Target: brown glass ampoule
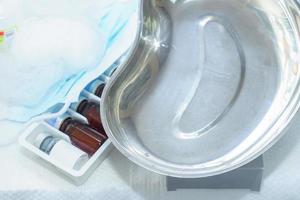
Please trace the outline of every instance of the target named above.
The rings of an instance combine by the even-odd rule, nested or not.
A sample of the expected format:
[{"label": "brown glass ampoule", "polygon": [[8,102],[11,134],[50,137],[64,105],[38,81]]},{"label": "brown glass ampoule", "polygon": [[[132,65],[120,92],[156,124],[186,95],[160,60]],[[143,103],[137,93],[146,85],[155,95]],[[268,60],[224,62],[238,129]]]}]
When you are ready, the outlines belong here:
[{"label": "brown glass ampoule", "polygon": [[102,94],[106,84],[104,83],[106,82],[100,79],[96,79],[98,80],[93,81],[87,89],[89,91],[97,96],[101,98]]},{"label": "brown glass ampoule", "polygon": [[105,135],[106,135],[105,131],[103,127],[101,118],[100,113],[100,104],[99,104],[95,102],[89,101],[85,99],[80,102],[76,110],[77,112],[87,118],[88,121],[90,126],[99,132]]},{"label": "brown glass ampoule", "polygon": [[78,120],[70,118],[72,117],[68,117],[64,119],[63,120],[61,124],[60,122],[59,130],[66,134],[70,137],[72,144],[76,146],[90,155],[90,156],[94,154],[101,146],[106,140],[107,138],[108,137],[100,133],[88,126],[88,125],[81,122]]},{"label": "brown glass ampoule", "polygon": [[101,97],[104,89],[105,85],[104,83],[101,83],[95,90],[94,94],[99,97]]}]

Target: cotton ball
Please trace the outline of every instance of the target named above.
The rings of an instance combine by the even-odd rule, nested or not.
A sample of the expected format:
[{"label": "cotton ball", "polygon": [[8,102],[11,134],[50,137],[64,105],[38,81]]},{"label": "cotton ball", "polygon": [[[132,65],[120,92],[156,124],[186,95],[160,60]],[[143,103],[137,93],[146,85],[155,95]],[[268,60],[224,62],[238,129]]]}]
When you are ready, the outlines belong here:
[{"label": "cotton ball", "polygon": [[55,64],[59,67],[65,68],[69,70],[74,69],[73,73],[80,69],[94,67],[101,58],[105,49],[106,43],[105,36],[95,27],[84,20],[63,18],[47,17],[49,18],[37,19],[36,18],[27,20],[20,26],[18,31],[12,44],[12,53],[17,60],[28,65],[34,65],[47,66],[51,64]]},{"label": "cotton ball", "polygon": [[0,64],[1,68],[0,81],[0,104],[8,106],[18,106],[22,105],[29,106],[34,106],[36,103],[41,101],[46,93],[47,89],[51,87],[54,84],[62,79],[64,74],[62,69],[49,66],[50,67],[41,67],[32,65],[23,65],[15,60],[11,55],[7,54],[0,54]]},{"label": "cotton ball", "polygon": [[48,0],[24,0],[24,7],[26,11],[27,16],[36,16],[41,17],[52,16],[67,17],[78,16],[82,15],[84,11],[89,9],[89,7],[93,7],[94,2],[92,1],[100,1],[105,2],[107,1],[99,0]]},{"label": "cotton ball", "polygon": [[40,103],[51,96],[48,92],[57,90],[54,86],[62,83],[79,73],[86,71],[95,66],[99,63],[103,55],[106,45],[104,37],[99,31],[84,20],[75,20],[63,18],[46,18],[42,19],[30,19],[23,23],[16,34],[11,46],[10,56],[3,57],[0,63],[3,66],[7,66],[2,71],[0,83],[0,91],[5,91],[3,96],[0,95],[1,101],[11,105],[33,106]]}]

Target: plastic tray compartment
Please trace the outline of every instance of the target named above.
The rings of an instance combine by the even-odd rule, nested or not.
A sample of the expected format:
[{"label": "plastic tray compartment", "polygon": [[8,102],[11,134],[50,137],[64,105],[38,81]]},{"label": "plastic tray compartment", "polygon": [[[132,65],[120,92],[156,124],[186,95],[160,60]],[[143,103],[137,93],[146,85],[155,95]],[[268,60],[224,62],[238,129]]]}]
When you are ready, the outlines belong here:
[{"label": "plastic tray compartment", "polygon": [[[54,136],[62,139],[70,143],[70,138],[65,134],[50,125],[44,121],[35,122],[27,126],[21,135],[19,139],[19,144],[32,154],[40,158],[40,161],[45,163],[49,168],[58,170],[63,175],[76,185],[80,185],[84,183],[97,167],[107,156],[113,147],[111,142],[108,138],[105,142],[98,150],[94,155],[90,157],[88,161],[78,170],[72,169],[69,167],[65,166],[35,146],[34,142],[37,135],[43,132],[47,133]],[[86,90],[83,90],[81,95],[90,100],[100,103],[100,98]],[[87,124],[87,119],[73,110],[69,109],[67,112],[69,115]],[[105,82],[109,80],[109,77],[105,76],[102,76],[99,78]]]}]

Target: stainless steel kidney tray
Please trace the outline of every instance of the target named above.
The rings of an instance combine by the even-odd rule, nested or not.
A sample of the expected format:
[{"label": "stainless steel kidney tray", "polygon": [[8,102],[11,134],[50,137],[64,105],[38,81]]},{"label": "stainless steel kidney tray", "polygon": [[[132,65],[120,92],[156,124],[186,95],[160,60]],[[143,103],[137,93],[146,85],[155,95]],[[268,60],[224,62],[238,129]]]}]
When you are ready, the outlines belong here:
[{"label": "stainless steel kidney tray", "polygon": [[126,63],[118,69],[105,89],[102,101],[102,119],[106,130],[114,145],[132,161],[152,171],[171,176],[188,178],[211,176],[229,171],[247,163],[260,155],[279,139],[287,125],[293,117],[299,106],[299,28],[297,23],[299,19],[298,4],[291,0],[145,0],[140,2],[140,12],[139,33]]}]

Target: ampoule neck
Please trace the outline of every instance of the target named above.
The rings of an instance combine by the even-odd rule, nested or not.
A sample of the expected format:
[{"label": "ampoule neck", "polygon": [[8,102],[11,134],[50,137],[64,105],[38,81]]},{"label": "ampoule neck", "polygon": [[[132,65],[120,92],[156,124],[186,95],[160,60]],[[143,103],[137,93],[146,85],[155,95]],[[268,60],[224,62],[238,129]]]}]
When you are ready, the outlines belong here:
[{"label": "ampoule neck", "polygon": [[84,111],[86,107],[89,103],[89,101],[85,99],[86,100],[82,100],[78,105],[76,111],[80,114],[82,114]]},{"label": "ampoule neck", "polygon": [[[59,130],[63,132],[65,132],[65,131],[70,124],[74,121],[71,117],[67,117],[69,118],[64,119],[62,123],[60,125]],[[68,134],[67,132],[66,134]]]}]

